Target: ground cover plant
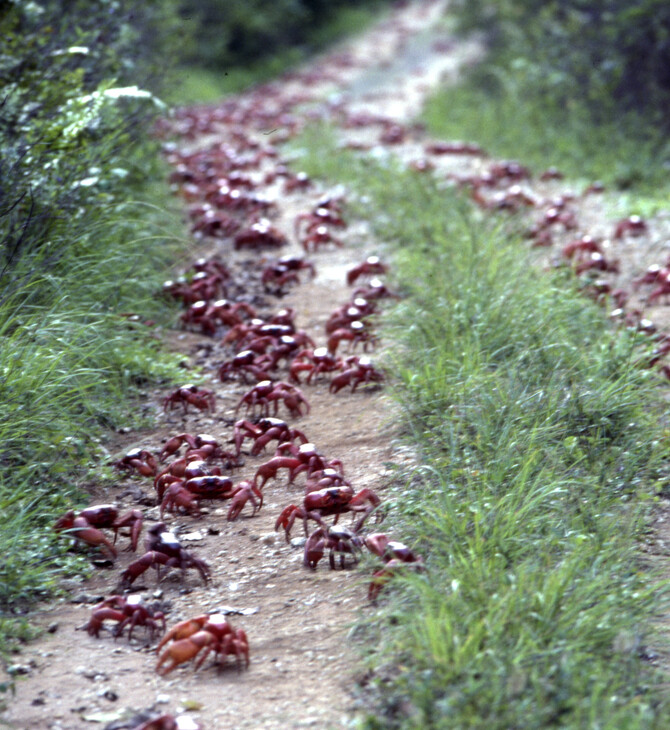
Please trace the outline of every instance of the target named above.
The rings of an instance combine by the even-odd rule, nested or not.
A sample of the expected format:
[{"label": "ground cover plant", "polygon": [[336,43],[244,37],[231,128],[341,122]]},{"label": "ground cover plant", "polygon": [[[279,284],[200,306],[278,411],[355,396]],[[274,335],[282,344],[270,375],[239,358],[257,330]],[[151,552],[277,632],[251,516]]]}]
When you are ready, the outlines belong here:
[{"label": "ground cover plant", "polygon": [[151,119],[164,108],[156,94],[137,85],[153,86],[159,75],[151,56],[170,40],[176,18],[171,4],[148,4],[138,13],[130,3],[103,4],[94,11],[80,3],[6,3],[0,11],[3,53],[0,59],[0,201],[0,502],[2,517],[0,521],[0,651],[6,651],[8,639],[30,633],[20,617],[33,600],[49,595],[61,574],[85,569],[83,563],[64,554],[64,541],[58,541],[50,528],[56,514],[85,498],[81,484],[88,473],[92,486],[109,478],[109,452],[100,447],[104,430],[142,423],[141,390],[151,383],[165,382],[178,376],[174,359],[162,354],[151,328],[122,315],[137,312],[159,324],[170,320],[170,307],[155,298],[182,232],[176,218],[154,204],[159,198],[149,182],[164,175],[157,162],[157,148],[147,141]]},{"label": "ground cover plant", "polygon": [[397,284],[405,296],[387,322],[386,334],[394,343],[388,369],[395,374],[406,435],[419,451],[421,466],[397,476],[397,496],[386,531],[395,531],[426,557],[426,570],[396,582],[396,593],[385,597],[376,615],[359,630],[368,638],[366,697],[376,703],[377,712],[360,720],[365,728],[660,727],[666,707],[646,656],[652,621],[663,605],[663,591],[642,564],[637,548],[646,508],[657,492],[667,459],[667,444],[658,420],[656,376],[637,365],[646,346],[634,333],[613,331],[601,309],[579,297],[569,279],[554,279],[532,267],[526,247],[499,221],[486,221],[464,201],[424,177],[342,154],[329,156],[326,131],[321,130],[302,140],[303,150],[319,150],[299,159],[308,172],[355,188],[377,233],[393,250]]}]

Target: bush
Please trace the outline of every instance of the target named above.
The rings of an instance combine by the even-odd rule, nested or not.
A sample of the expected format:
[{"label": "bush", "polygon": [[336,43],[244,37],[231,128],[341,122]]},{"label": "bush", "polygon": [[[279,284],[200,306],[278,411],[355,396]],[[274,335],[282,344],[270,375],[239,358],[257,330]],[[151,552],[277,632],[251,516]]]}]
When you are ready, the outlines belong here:
[{"label": "bush", "polygon": [[147,328],[120,317],[123,312],[140,312],[147,317],[159,315],[154,295],[168,262],[170,232],[165,230],[165,213],[136,203],[147,192],[147,180],[157,172],[156,149],[147,143],[147,127],[162,102],[149,90],[160,91],[166,65],[160,56],[172,41],[179,21],[173,1],[159,0],[138,4],[129,0],[16,2],[0,4],[0,204],[0,429],[0,552],[0,613],[20,611],[25,603],[50,591],[67,563],[50,527],[54,515],[82,496],[76,489],[87,469],[96,468],[96,483],[106,479],[99,439],[104,429],[142,420],[128,414],[143,385],[175,377],[176,370]]},{"label": "bush", "polygon": [[360,3],[353,0],[337,0],[326,2],[322,0],[229,0],[223,3],[212,0],[182,0],[182,15],[187,21],[195,23],[198,42],[188,59],[191,64],[220,69],[255,64],[260,60],[298,46],[315,48],[324,43],[323,29],[333,22],[340,10],[347,8],[375,7],[384,4],[384,0],[366,0]]},{"label": "bush", "polygon": [[670,125],[670,6],[663,0],[639,0],[634,3],[624,0],[573,0],[548,3],[537,0],[459,0],[453,5],[461,30],[486,30],[493,52],[491,63],[514,69],[527,92],[547,97],[559,105],[586,102],[597,120],[608,120],[622,111],[642,110],[651,115],[653,122],[667,129]]}]

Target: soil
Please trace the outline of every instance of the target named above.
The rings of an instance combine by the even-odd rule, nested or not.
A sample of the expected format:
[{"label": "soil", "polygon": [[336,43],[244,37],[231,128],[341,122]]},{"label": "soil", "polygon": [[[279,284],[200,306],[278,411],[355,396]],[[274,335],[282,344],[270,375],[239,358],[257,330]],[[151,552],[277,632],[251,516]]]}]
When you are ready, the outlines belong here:
[{"label": "soil", "polygon": [[[197,673],[189,663],[162,678],[155,673],[155,646],[139,627],[131,642],[105,631],[97,639],[80,630],[89,620],[92,605],[114,592],[120,571],[137,557],[122,551],[112,567],[100,567],[86,582],[64,581],[67,599],[43,607],[32,619],[46,630],[42,638],[27,647],[17,659],[16,695],[0,718],[9,728],[29,730],[135,727],[121,721],[141,711],[187,715],[207,730],[227,726],[257,728],[317,727],[332,728],[352,726],[358,656],[351,625],[360,614],[376,610],[367,602],[367,573],[350,570],[329,570],[327,558],[314,571],[303,567],[302,528],[297,521],[289,544],[274,526],[281,508],[302,498],[302,477],[292,486],[280,477],[264,486],[264,505],[253,517],[248,506],[236,522],[226,521],[227,504],[210,503],[204,518],[166,514],[165,520],[187,549],[211,565],[211,580],[206,586],[196,572],[169,571],[158,584],[152,570],[140,577],[132,589],[166,613],[168,625],[205,613],[223,613],[249,636],[251,663],[248,671],[239,671],[232,659],[223,665],[207,661]],[[477,40],[455,41],[439,22],[445,2],[400,3],[384,20],[363,35],[312,63],[304,73],[290,75],[275,84],[279,98],[305,97],[307,101],[291,110],[301,120],[340,111],[381,116],[402,127],[401,139],[391,144],[380,144],[380,126],[371,125],[342,129],[342,141],[377,157],[392,153],[408,164],[427,157],[423,131],[410,125],[427,94],[438,84],[455,78],[461,68],[476,61],[483,51]],[[383,387],[371,386],[330,394],[326,376],[302,388],[311,410],[294,422],[328,459],[339,459],[355,489],[372,488],[383,499],[393,464],[411,465],[414,455],[400,442],[396,409]],[[196,369],[192,379],[216,392],[216,413],[162,411],[163,392],[152,393],[149,407],[155,414],[155,431],[112,438],[106,447],[117,458],[134,446],[158,452],[167,438],[177,433],[211,433],[222,441],[230,440],[237,402],[250,386],[236,381],[220,382],[216,376],[218,365],[230,355],[211,337],[177,330],[166,335],[166,346],[183,353],[187,370]],[[334,308],[350,300],[352,289],[345,284],[346,271],[372,253],[383,255],[383,245],[372,237],[365,221],[351,221],[344,232],[337,231],[345,246],[326,246],[310,256],[318,271],[312,280],[307,274],[279,300],[250,288],[247,297],[266,314],[285,306],[296,309],[298,327],[307,331],[319,346],[325,344],[324,325]],[[612,240],[605,196],[595,194],[569,201],[580,222],[578,231],[557,230],[553,246],[540,254],[547,264],[558,256],[563,243],[585,232],[606,239],[605,251],[620,261],[620,275],[611,275],[612,287],[630,288],[630,281],[667,253],[668,219],[659,218],[645,235]],[[262,191],[278,203],[272,223],[294,241],[280,253],[305,254],[292,236],[295,216],[313,208],[324,195],[343,196],[346,191],[315,186],[286,194],[280,180],[268,184]],[[114,487],[92,489],[94,503],[113,502],[125,510],[151,502],[152,484],[138,476],[121,477]],[[492,161],[484,156],[432,155],[436,175],[445,180],[480,174]],[[561,181],[527,184],[541,214],[565,188]],[[192,149],[202,149],[231,135],[231,127],[221,123],[183,142]],[[668,325],[665,302],[644,310],[643,290],[628,308],[640,307],[661,326]],[[259,465],[272,455],[270,448],[263,456],[249,457],[233,479],[251,479]],[[223,252],[221,244],[207,238],[193,247],[197,256]],[[254,253],[231,253],[229,241],[224,254],[244,271]],[[158,507],[144,506],[147,527],[159,520]],[[278,161],[269,157],[255,174],[258,182]],[[264,145],[271,134],[261,130],[254,134]],[[243,94],[240,106],[251,103]]]}]

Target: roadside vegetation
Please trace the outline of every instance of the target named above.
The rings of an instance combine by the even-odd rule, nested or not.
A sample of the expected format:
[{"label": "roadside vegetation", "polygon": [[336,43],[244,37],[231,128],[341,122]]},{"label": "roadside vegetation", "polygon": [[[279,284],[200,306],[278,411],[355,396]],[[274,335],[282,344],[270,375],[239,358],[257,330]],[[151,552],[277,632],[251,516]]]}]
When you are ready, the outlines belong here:
[{"label": "roadside vegetation", "polygon": [[[384,592],[377,613],[357,630],[366,641],[370,671],[366,691],[376,710],[360,723],[364,728],[659,727],[667,707],[646,651],[666,594],[636,550],[647,512],[667,478],[668,436],[659,424],[656,374],[638,366],[647,344],[630,332],[613,331],[597,306],[578,297],[573,281],[536,272],[525,247],[501,221],[486,221],[451,191],[439,190],[431,179],[341,153],[322,128],[299,142],[309,150],[299,163],[313,175],[347,183],[364,201],[366,215],[395,254],[396,283],[405,296],[385,324],[407,438],[420,453],[421,468],[397,475],[387,528],[426,557],[426,570],[394,581]],[[171,322],[170,305],[154,296],[175,257],[187,245],[180,224],[154,183],[164,175],[147,129],[168,101],[205,101],[276,73],[362,21],[377,3],[280,2],[108,2],[16,1],[0,6],[0,337],[0,551],[0,652],[33,631],[22,617],[32,602],[56,590],[60,576],[87,569],[49,529],[56,515],[85,499],[85,486],[109,479],[104,434],[144,424],[146,389],[179,378],[176,362],[160,347],[160,326]],[[655,199],[667,187],[669,99],[667,31],[670,11],[658,0],[646,0],[631,15],[622,0],[589,4],[588,12],[569,5],[481,1],[459,5],[461,30],[489,29],[492,55],[459,89],[440,92],[425,110],[430,133],[480,142],[490,152],[543,168],[553,163],[574,179],[593,179]],[[180,48],[188,65],[173,71],[168,62]],[[201,44],[192,42],[203,26],[213,31]],[[606,47],[599,45],[602,23],[608,28]]]},{"label": "roadside vegetation", "polygon": [[369,674],[363,692],[376,710],[360,722],[364,728],[659,727],[667,707],[658,690],[660,682],[646,656],[655,617],[663,608],[666,593],[638,554],[647,512],[667,477],[668,440],[659,418],[657,375],[639,365],[649,344],[638,334],[613,330],[600,308],[580,296],[569,274],[552,276],[532,266],[532,253],[503,220],[488,220],[453,191],[440,189],[429,178],[345,154],[328,145],[328,130],[318,129],[300,140],[302,169],[332,181],[343,182],[359,196],[362,212],[392,251],[395,279],[405,298],[386,319],[385,337],[391,344],[388,365],[396,380],[395,394],[402,408],[404,434],[420,453],[420,467],[397,475],[385,530],[426,557],[426,570],[394,581],[382,594],[379,609],[356,630],[364,643]]},{"label": "roadside vegetation", "polygon": [[[162,71],[152,57],[173,43],[178,22],[172,3],[146,3],[141,10],[130,2],[64,3],[55,1],[4,4],[0,10],[0,105],[0,449],[0,650],[4,654],[13,638],[30,636],[32,630],[22,616],[31,603],[57,589],[61,575],[85,571],[88,564],[65,552],[66,541],[56,539],[51,526],[56,516],[75,504],[86,504],[83,480],[96,487],[110,478],[109,457],[102,435],[115,429],[143,424],[141,401],[145,387],[177,377],[175,360],[163,353],[148,319],[160,324],[170,320],[170,307],[155,298],[182,235],[178,217],[155,205],[168,201],[165,193],[158,194],[151,181],[162,178],[156,146],[148,142],[147,132],[153,116],[166,110],[160,99]],[[141,314],[137,322],[127,315]]]},{"label": "roadside vegetation", "polygon": [[536,0],[461,0],[450,4],[447,22],[459,32],[481,34],[488,48],[485,62],[471,69],[461,86],[443,89],[428,104],[423,117],[431,134],[444,138],[462,137],[480,142],[493,156],[520,159],[540,171],[553,164],[575,182],[601,180],[609,187],[663,199],[667,196],[670,155],[668,136],[670,113],[670,9],[666,3],[650,0],[632,3],[623,0],[601,0],[585,3],[574,0],[561,3],[543,3]]}]

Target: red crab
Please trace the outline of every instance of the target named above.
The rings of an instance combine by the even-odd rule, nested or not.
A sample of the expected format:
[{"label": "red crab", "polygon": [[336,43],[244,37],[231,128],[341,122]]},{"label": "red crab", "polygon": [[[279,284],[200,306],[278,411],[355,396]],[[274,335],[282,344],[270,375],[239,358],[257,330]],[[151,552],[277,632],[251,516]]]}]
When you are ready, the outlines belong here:
[{"label": "red crab", "polygon": [[235,235],[233,243],[234,249],[238,250],[242,248],[278,248],[287,244],[288,240],[284,234],[280,232],[277,228],[273,227],[268,219],[262,218],[247,228],[240,231]]},{"label": "red crab", "polygon": [[308,534],[307,527],[307,519],[313,519],[324,528],[323,516],[335,515],[334,525],[341,514],[348,512],[363,513],[353,528],[355,533],[359,532],[367,517],[380,505],[381,501],[375,492],[367,487],[354,494],[353,488],[346,486],[328,488],[308,493],[304,498],[302,507],[294,504],[289,505],[282,511],[275,524],[275,531],[281,527],[285,530],[286,540],[290,538],[290,531],[296,518],[302,517],[306,536]]},{"label": "red crab", "polygon": [[124,630],[128,625],[128,641],[132,638],[133,629],[137,626],[147,626],[151,641],[156,632],[160,630],[165,631],[165,615],[159,611],[154,611],[144,604],[140,595],[134,594],[129,596],[114,595],[107,598],[93,608],[93,612],[89,621],[85,628],[90,635],[97,638],[105,620],[117,621],[116,625],[112,632],[115,638],[121,636]]},{"label": "red crab", "polygon": [[269,417],[259,419],[253,422],[243,419],[236,422],[234,426],[234,441],[237,454],[240,455],[242,444],[245,438],[251,438],[255,441],[249,455],[255,456],[261,453],[270,441],[277,440],[281,443],[286,442],[292,442],[297,439],[306,444],[308,440],[304,433],[298,429],[289,427],[285,420]]},{"label": "red crab", "polygon": [[189,306],[203,299],[202,293],[193,289],[183,276],[176,280],[167,280],[163,283],[162,290],[163,294],[181,302],[184,306]]},{"label": "red crab", "polygon": [[159,500],[163,498],[164,491],[172,483],[197,477],[212,476],[221,476],[221,470],[219,467],[210,465],[195,452],[174,461],[165,468],[154,480],[154,484]]},{"label": "red crab", "polygon": [[666,261],[666,265],[662,267],[658,264],[653,264],[648,267],[644,274],[632,281],[633,287],[636,291],[642,284],[654,284],[658,282],[662,282],[670,273],[670,269],[668,265],[670,262]]},{"label": "red crab", "polygon": [[198,724],[188,715],[183,715],[175,716],[171,714],[161,714],[163,715],[153,717],[145,721],[140,725],[132,726],[133,730],[202,730],[202,727]]},{"label": "red crab", "polygon": [[162,520],[165,510],[176,512],[181,509],[195,517],[200,517],[201,515],[198,496],[189,491],[183,487],[183,482],[179,481],[171,482],[163,494],[160,507],[160,516]]},{"label": "red crab", "polygon": [[[235,343],[244,349],[253,349],[248,345],[252,340],[262,337],[272,337],[276,338],[286,334],[292,334],[295,328],[291,325],[284,325],[276,323],[269,324],[264,320],[258,318],[254,318],[247,322],[241,323],[232,327],[222,340],[223,345]],[[264,347],[263,353],[267,347]]]},{"label": "red crab", "polygon": [[[310,472],[305,483],[304,494],[335,486],[345,486],[352,487],[351,483],[346,479],[342,473],[331,467],[327,467],[322,469],[317,469]],[[337,463],[337,461],[329,463]]]},{"label": "red crab", "polygon": [[354,284],[358,278],[365,276],[378,275],[386,274],[388,271],[388,266],[382,262],[377,256],[370,256],[362,263],[354,267],[347,272],[346,279],[347,284],[350,285]]},{"label": "red crab", "polygon": [[114,467],[119,470],[129,470],[134,469],[141,475],[147,477],[155,476],[158,467],[155,456],[149,450],[138,448],[134,448],[119,460],[113,463]]},{"label": "red crab", "polygon": [[152,566],[156,569],[158,579],[160,579],[159,571],[162,565],[169,567],[178,567],[184,572],[189,568],[195,568],[200,574],[206,585],[209,580],[209,568],[204,561],[192,555],[185,550],[174,535],[168,531],[164,522],[158,522],[149,529],[145,541],[146,553],[140,558],[129,565],[120,577],[120,588],[128,589],[136,579]]},{"label": "red crab", "polygon": [[295,234],[298,236],[302,227],[302,223],[306,222],[305,231],[306,234],[310,234],[321,226],[331,226],[339,228],[345,228],[346,224],[337,205],[333,199],[323,201],[311,212],[299,214],[295,220]]},{"label": "red crab", "polygon": [[329,391],[334,394],[344,387],[351,385],[351,392],[354,392],[361,383],[365,384],[372,383],[381,383],[384,379],[384,375],[374,367],[369,357],[365,356],[354,356],[346,359],[345,364],[349,366],[331,380]]},{"label": "red crab", "polygon": [[310,230],[306,231],[300,239],[300,243],[306,252],[315,252],[321,246],[332,244],[341,249],[345,245],[339,238],[335,237],[325,225],[320,225]]},{"label": "red crab", "polygon": [[327,321],[325,327],[326,334],[331,334],[338,329],[349,327],[353,321],[362,321],[376,312],[377,308],[375,302],[370,302],[361,297],[357,297],[352,301],[341,306],[334,310]]},{"label": "red crab", "polygon": [[293,443],[285,442],[278,446],[274,457],[259,466],[254,477],[254,485],[261,478],[260,488],[271,478],[276,478],[278,470],[284,468],[289,470],[289,483],[292,483],[298,474],[305,472],[308,478],[315,472],[337,466],[342,468],[342,462],[338,459],[327,461],[318,452],[314,444],[307,442],[297,447]]},{"label": "red crab", "polygon": [[562,256],[567,259],[580,258],[589,253],[603,253],[603,252],[600,242],[589,235],[585,235],[580,238],[572,241],[565,245],[562,250]]},{"label": "red crab", "polygon": [[351,349],[355,348],[357,344],[362,343],[364,351],[367,351],[368,347],[374,347],[376,340],[375,336],[367,326],[361,321],[353,321],[346,327],[339,328],[330,334],[327,345],[328,352],[334,355],[338,348],[341,341],[348,341]]},{"label": "red crab", "polygon": [[183,483],[183,487],[200,499],[205,499],[209,500],[218,499],[227,499],[231,497],[233,492],[233,484],[231,478],[218,475],[203,475],[186,479]]},{"label": "red crab", "polygon": [[207,411],[213,413],[215,409],[215,396],[213,391],[196,386],[192,384],[186,384],[177,389],[166,397],[163,402],[163,407],[165,411],[171,410],[178,403],[183,404],[184,413],[186,413],[189,405],[193,405],[196,409]]},{"label": "red crab", "polygon": [[364,538],[364,544],[368,549],[384,561],[384,567],[375,571],[368,590],[368,599],[374,601],[382,588],[399,569],[410,567],[419,570],[423,569],[423,560],[422,556],[415,554],[412,550],[402,543],[390,540],[385,533],[376,533]]},{"label": "red crab", "polygon": [[212,460],[217,459],[228,460],[231,456],[230,452],[224,451],[216,439],[212,436],[208,434],[198,434],[194,435],[187,433],[182,433],[169,438],[166,442],[161,452],[159,457],[162,462],[169,456],[174,455],[185,442],[188,447],[183,455],[186,457],[196,456],[201,459],[206,460]]},{"label": "red crab", "polygon": [[657,286],[649,295],[646,301],[648,305],[653,304],[656,299],[670,295],[670,271],[664,268],[663,272],[658,274],[656,281]]},{"label": "red crab", "polygon": [[575,272],[578,276],[587,271],[599,271],[617,273],[619,272],[619,264],[618,260],[609,260],[601,253],[594,252],[578,262],[575,267]]},{"label": "red crab", "polygon": [[381,133],[379,139],[380,144],[385,144],[389,145],[394,144],[398,144],[404,141],[406,136],[407,130],[402,126],[398,124],[387,124]]},{"label": "red crab", "polygon": [[616,225],[613,237],[615,239],[623,239],[626,235],[637,236],[641,236],[648,232],[648,225],[639,215],[632,215],[627,218],[620,220]]},{"label": "red crab", "polygon": [[217,211],[209,204],[195,208],[191,217],[196,220],[191,227],[191,231],[196,238],[208,237],[219,238],[226,238],[234,233],[239,229],[241,224],[237,219],[222,211]]},{"label": "red crab", "polygon": [[220,380],[225,381],[229,379],[232,374],[239,374],[244,383],[248,383],[247,375],[251,375],[258,382],[266,380],[270,377],[269,368],[271,363],[269,358],[265,355],[257,355],[251,348],[238,353],[231,359],[221,364],[218,373]]},{"label": "red crab", "polygon": [[243,312],[248,316],[253,318],[257,315],[255,309],[245,302],[239,302],[233,303],[226,299],[222,299],[212,302],[198,301],[193,304],[180,316],[184,325],[197,327],[203,335],[214,336],[219,326],[233,327],[242,323],[244,319],[239,312]]},{"label": "red crab", "polygon": [[261,491],[252,483],[246,480],[242,480],[235,488],[231,496],[231,503],[227,515],[227,521],[235,521],[248,501],[252,502],[252,518],[255,514],[262,507],[263,501],[263,496]]},{"label": "red crab", "polygon": [[329,561],[331,569],[335,569],[336,565],[335,560],[337,554],[340,558],[340,567],[344,569],[346,556],[350,554],[354,563],[358,563],[357,551],[360,552],[363,540],[357,535],[346,528],[338,526],[318,527],[308,538],[305,544],[303,565],[312,569],[316,569],[318,562],[323,558],[325,550],[329,550]]},{"label": "red crab", "polygon": [[301,383],[299,375],[302,372],[308,372],[305,382],[309,384],[322,373],[329,373],[341,370],[343,366],[342,359],[328,352],[327,347],[320,347],[313,350],[309,349],[305,349],[301,351],[296,355],[291,364],[289,370],[289,380],[299,384]]},{"label": "red crab", "polygon": [[280,297],[283,293],[283,288],[289,284],[300,284],[299,271],[304,270],[309,270],[312,278],[317,274],[314,265],[310,262],[305,261],[304,259],[292,256],[287,256],[267,264],[262,273],[261,278],[262,283],[266,291],[271,292]]},{"label": "red crab", "polygon": [[530,173],[528,169],[516,161],[502,161],[493,163],[489,167],[488,172],[495,180],[500,181],[505,180],[518,181],[530,178]]},{"label": "red crab", "polygon": [[284,184],[284,192],[289,193],[298,190],[302,191],[306,190],[312,186],[312,182],[307,173],[303,172],[299,172],[294,174],[290,174],[286,176]]},{"label": "red crab", "polygon": [[369,286],[356,289],[353,294],[354,298],[362,298],[368,301],[375,301],[382,298],[390,298],[398,300],[402,298],[397,294],[388,289],[380,279],[374,278],[369,281]]},{"label": "red crab", "polygon": [[483,156],[486,154],[482,148],[473,143],[468,143],[460,141],[446,142],[439,141],[425,145],[425,151],[427,154],[440,155],[464,155]]},{"label": "red crab", "polygon": [[155,671],[163,677],[180,665],[200,655],[195,665],[196,670],[202,665],[212,650],[216,656],[235,655],[239,669],[249,666],[249,647],[246,633],[241,629],[234,629],[222,614],[200,615],[179,623],[169,630],[158,645],[157,652],[167,645],[163,653],[159,656]]},{"label": "red crab", "polygon": [[116,549],[98,528],[111,528],[114,532],[114,544],[120,528],[127,527],[131,529],[129,550],[135,551],[142,527],[143,517],[142,512],[138,510],[131,510],[120,516],[117,506],[106,504],[108,505],[95,505],[84,509],[77,513],[72,509],[59,518],[53,527],[58,531],[65,530],[73,537],[90,545],[100,547],[112,558],[116,557]]},{"label": "red crab", "polygon": [[296,387],[283,381],[273,382],[265,380],[260,382],[249,391],[243,395],[235,409],[236,413],[243,404],[247,406],[247,411],[254,410],[256,406],[260,406],[261,415],[269,416],[270,402],[274,401],[274,415],[278,412],[279,401],[282,401],[293,417],[303,416],[302,405],[308,413],[311,407],[300,390]]}]

